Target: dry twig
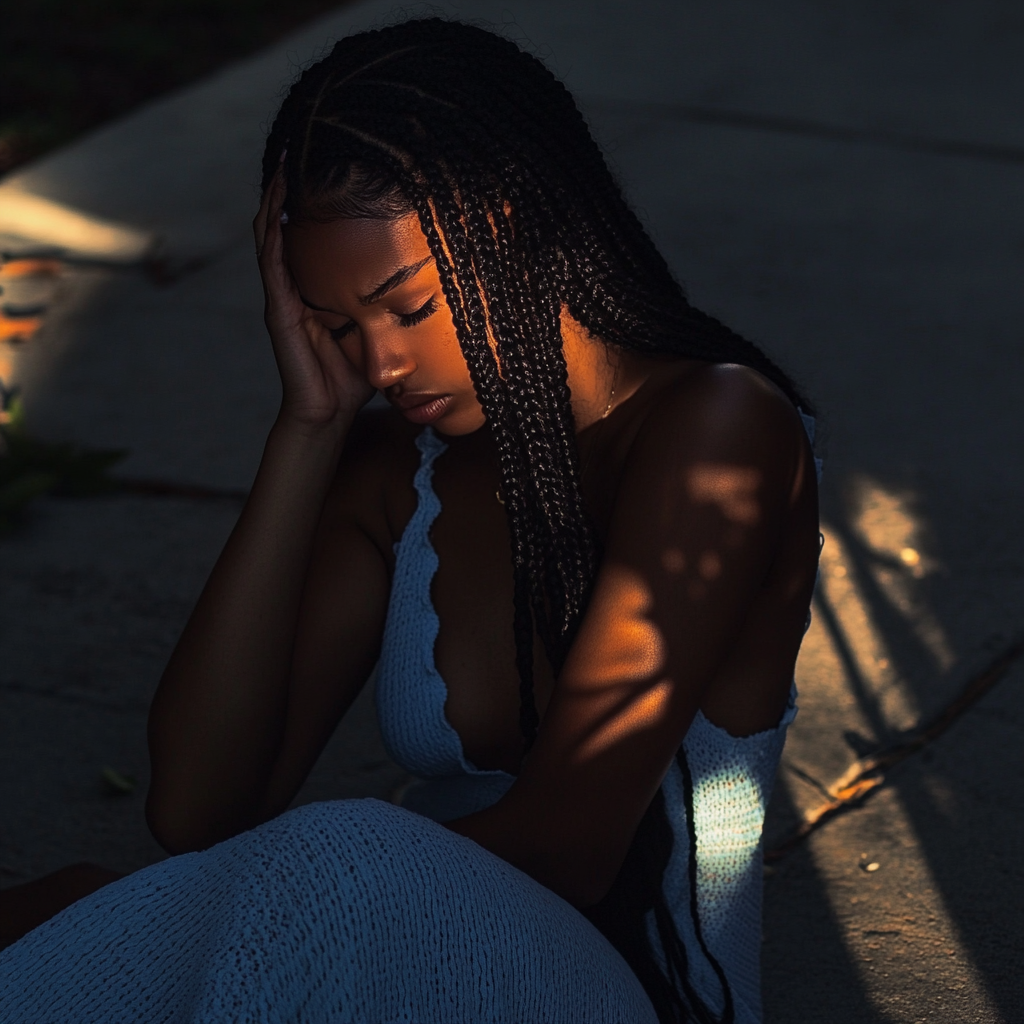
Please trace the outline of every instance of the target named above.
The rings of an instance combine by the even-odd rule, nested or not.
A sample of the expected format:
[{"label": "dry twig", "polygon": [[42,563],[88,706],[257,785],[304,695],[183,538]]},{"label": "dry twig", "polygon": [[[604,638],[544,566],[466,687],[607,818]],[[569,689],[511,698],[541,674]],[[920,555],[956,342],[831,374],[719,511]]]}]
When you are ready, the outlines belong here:
[{"label": "dry twig", "polygon": [[1024,637],[1019,637],[970,680],[958,695],[929,722],[912,730],[900,741],[871,755],[854,761],[843,775],[827,788],[831,798],[807,814],[803,822],[780,844],[765,853],[765,863],[776,862],[790,852],[808,836],[834,817],[862,804],[865,798],[883,785],[886,780],[884,772],[923,748],[943,733],[966,711],[991,689],[1024,653]]}]

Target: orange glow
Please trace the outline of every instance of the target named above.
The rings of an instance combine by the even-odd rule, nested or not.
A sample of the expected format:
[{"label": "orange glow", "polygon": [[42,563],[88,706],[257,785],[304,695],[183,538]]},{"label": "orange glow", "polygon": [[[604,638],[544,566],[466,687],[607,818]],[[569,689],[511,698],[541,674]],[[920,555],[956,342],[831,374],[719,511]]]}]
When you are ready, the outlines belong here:
[{"label": "orange glow", "polygon": [[662,679],[625,703],[621,711],[602,723],[579,748],[575,760],[581,762],[595,756],[634,733],[656,726],[667,715],[672,693],[672,686],[670,680]]},{"label": "orange glow", "polygon": [[606,606],[615,610],[605,621],[595,625],[580,647],[587,652],[584,664],[574,666],[573,678],[580,680],[579,691],[585,693],[595,714],[593,730],[580,745],[576,757],[582,762],[631,734],[655,725],[666,713],[672,691],[671,681],[659,677],[665,666],[666,646],[661,631],[649,618],[654,599],[642,576],[622,566],[609,566],[603,574],[601,590],[613,596]]},{"label": "orange glow", "polygon": [[761,472],[752,468],[699,462],[688,469],[686,482],[690,497],[697,503],[716,505],[727,520],[749,527],[757,524],[760,519],[760,507],[756,499],[756,493],[761,482]]},{"label": "orange glow", "polygon": [[42,319],[38,317],[24,318],[8,318],[0,315],[0,340],[10,342],[24,342],[30,340],[42,325]]},{"label": "orange glow", "polygon": [[0,265],[0,277],[45,276],[56,276],[60,273],[61,265],[59,261],[51,259],[27,259],[14,259]]},{"label": "orange glow", "polygon": [[899,556],[902,562],[907,565],[913,567],[919,565],[921,561],[921,557],[919,552],[913,548],[908,547],[901,549]]},{"label": "orange glow", "polygon": [[604,574],[603,586],[609,588],[613,594],[614,618],[586,638],[588,655],[587,680],[602,687],[648,679],[660,671],[664,664],[665,646],[661,631],[647,618],[654,600],[649,589],[640,574],[620,566],[609,566]]},{"label": "orange glow", "polygon": [[[38,258],[12,259],[0,265],[0,287],[5,293],[0,310],[0,340],[12,344],[22,343],[30,340],[42,327],[43,320],[39,308],[48,305],[52,298],[54,279],[60,276],[61,264],[59,260]],[[11,369],[8,365],[6,372],[0,375],[6,380]],[[2,289],[2,284],[7,281],[11,282],[6,289]],[[19,307],[23,309],[23,313],[18,312]]]}]

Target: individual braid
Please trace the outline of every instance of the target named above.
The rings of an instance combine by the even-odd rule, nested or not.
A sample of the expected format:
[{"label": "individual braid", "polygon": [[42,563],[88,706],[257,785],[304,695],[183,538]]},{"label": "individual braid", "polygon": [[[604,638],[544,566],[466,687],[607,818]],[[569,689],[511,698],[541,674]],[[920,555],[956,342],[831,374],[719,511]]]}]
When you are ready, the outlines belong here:
[{"label": "individual braid", "polygon": [[[500,478],[511,542],[516,662],[520,683],[520,723],[526,754],[540,725],[532,686],[535,631],[557,676],[584,615],[599,561],[597,541],[579,492],[580,467],[560,325],[563,307],[593,336],[619,349],[749,365],[769,378],[798,405],[807,405],[784,373],[756,346],[690,305],[660,252],[623,196],[571,95],[544,65],[498,35],[458,23],[427,18],[341,39],[327,58],[307,68],[291,89],[269,134],[263,162],[264,188],[276,172],[283,154],[290,216],[325,220],[416,213],[435,262],[463,355],[498,451]],[[722,982],[723,1013],[714,1015],[690,982],[687,955],[663,893],[663,877],[674,842],[660,789],[641,820],[624,863],[607,897],[585,913],[619,950],[644,986],[662,1023],[732,1021],[732,998],[727,981],[704,942],[696,902],[696,849],[692,781],[680,746],[690,844],[691,905],[699,948]],[[653,952],[656,938],[664,970]]]}]

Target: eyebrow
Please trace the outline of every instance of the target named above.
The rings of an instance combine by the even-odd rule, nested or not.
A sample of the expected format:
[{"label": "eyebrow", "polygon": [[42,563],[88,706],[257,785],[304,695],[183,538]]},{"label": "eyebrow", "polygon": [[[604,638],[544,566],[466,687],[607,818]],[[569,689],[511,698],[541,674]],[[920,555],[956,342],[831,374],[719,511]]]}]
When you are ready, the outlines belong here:
[{"label": "eyebrow", "polygon": [[[416,263],[402,267],[394,273],[386,280],[375,288],[368,294],[359,298],[359,303],[364,306],[375,303],[385,295],[409,280],[434,259],[433,255],[429,255]],[[304,305],[313,310],[322,312],[335,313],[335,311],[317,306],[304,297],[300,295]]]}]

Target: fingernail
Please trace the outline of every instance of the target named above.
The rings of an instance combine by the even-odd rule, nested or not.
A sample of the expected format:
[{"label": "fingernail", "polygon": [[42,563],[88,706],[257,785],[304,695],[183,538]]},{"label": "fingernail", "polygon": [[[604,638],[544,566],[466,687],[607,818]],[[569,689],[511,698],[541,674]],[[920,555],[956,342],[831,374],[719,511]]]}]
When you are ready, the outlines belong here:
[{"label": "fingernail", "polygon": [[282,211],[280,217],[280,224],[287,224],[289,220],[288,215],[286,211]]},{"label": "fingernail", "polygon": [[279,158],[279,163],[283,163],[286,157],[287,153],[287,146],[282,151]]}]

